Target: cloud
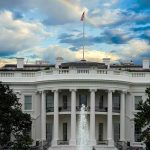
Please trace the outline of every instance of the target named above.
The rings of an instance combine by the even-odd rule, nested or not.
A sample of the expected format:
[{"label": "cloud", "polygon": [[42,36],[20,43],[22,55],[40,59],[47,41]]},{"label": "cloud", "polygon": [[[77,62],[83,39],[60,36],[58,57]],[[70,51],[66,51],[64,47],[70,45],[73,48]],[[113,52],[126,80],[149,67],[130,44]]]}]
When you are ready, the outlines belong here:
[{"label": "cloud", "polygon": [[[119,56],[119,52],[120,54],[124,60],[125,59],[126,59],[130,57],[137,57],[146,53],[150,50],[150,46],[148,42],[149,41],[138,39],[130,39],[132,40],[128,41],[128,43],[120,46],[118,48],[118,54]],[[120,49],[120,52],[119,51]]]},{"label": "cloud", "polygon": [[110,9],[99,9],[95,10],[98,12],[96,13],[94,13],[94,15],[88,18],[87,17],[87,21],[93,25],[98,27],[103,26],[111,25],[116,23],[120,21],[122,18],[122,14],[120,9],[112,9],[108,8]]},{"label": "cloud", "polygon": [[73,0],[44,0],[46,1],[40,0],[25,0],[27,1],[21,0],[13,0],[13,3],[10,3],[10,0],[6,0],[4,1],[0,1],[0,8],[2,9],[14,11],[14,10],[18,10],[24,14],[25,14],[32,10],[35,10],[44,16],[42,19],[43,21],[43,23],[50,25],[63,24],[75,21],[80,20],[80,17],[83,11],[84,10],[88,11],[86,7],[81,7],[79,2],[77,2]]},{"label": "cloud", "polygon": [[16,58],[5,58],[1,57],[0,60],[0,67],[4,66],[6,64],[16,64]]},{"label": "cloud", "polygon": [[[93,37],[95,36],[91,36],[93,35],[85,37],[84,44],[86,46],[91,46],[91,45],[104,43],[109,44],[124,44],[126,43],[133,38],[134,38],[135,35],[134,34],[132,31],[128,31],[128,29],[126,28],[115,28],[111,29],[102,30],[104,31],[101,33],[98,33],[101,35]],[[83,40],[82,35],[81,33],[74,34],[70,34],[64,33],[66,34],[62,33],[58,38],[60,41],[60,43],[66,43],[74,47],[71,48],[74,50],[76,50],[76,48],[80,48],[83,44]]]},{"label": "cloud", "polygon": [[43,26],[41,23],[37,22],[29,22],[17,19],[14,19],[13,14],[12,12],[8,11],[2,11],[4,12],[0,12],[0,36],[0,55],[10,55],[14,54],[18,51],[32,47],[39,44],[40,43],[50,35],[49,33],[43,30]]},{"label": "cloud", "polygon": [[[30,49],[28,50],[22,51],[17,53],[17,56],[24,56],[25,58],[30,60],[30,59],[34,60],[41,59],[49,61],[51,63],[55,63],[55,58],[58,57],[63,57],[65,61],[78,61],[82,59],[82,55],[83,53],[82,49],[80,49],[77,51],[72,51],[72,50],[68,48],[64,48],[60,46],[56,45],[50,45],[50,46],[46,48],[42,48],[36,47],[33,49],[32,48],[32,53]],[[119,56],[116,54],[108,52],[102,51],[104,50],[99,51],[101,50],[90,49],[86,48],[85,51],[85,59],[91,61],[101,61],[103,57],[108,57],[112,59],[112,61],[115,61],[119,59]],[[35,58],[32,57],[34,54]]]}]

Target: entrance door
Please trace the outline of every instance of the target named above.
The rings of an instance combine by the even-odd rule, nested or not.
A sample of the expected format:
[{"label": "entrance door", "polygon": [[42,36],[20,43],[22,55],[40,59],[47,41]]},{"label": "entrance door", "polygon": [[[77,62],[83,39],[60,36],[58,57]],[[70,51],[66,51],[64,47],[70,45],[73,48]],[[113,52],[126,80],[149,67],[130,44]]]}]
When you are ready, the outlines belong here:
[{"label": "entrance door", "polygon": [[50,141],[48,142],[52,141],[52,123],[46,123],[46,137],[47,141]]},{"label": "entrance door", "polygon": [[67,141],[67,123],[63,123],[63,141]]},{"label": "entrance door", "polygon": [[120,124],[118,123],[114,123],[114,141],[116,142],[120,140]]},{"label": "entrance door", "polygon": [[103,141],[103,123],[99,123],[99,136],[98,140],[101,141]]}]

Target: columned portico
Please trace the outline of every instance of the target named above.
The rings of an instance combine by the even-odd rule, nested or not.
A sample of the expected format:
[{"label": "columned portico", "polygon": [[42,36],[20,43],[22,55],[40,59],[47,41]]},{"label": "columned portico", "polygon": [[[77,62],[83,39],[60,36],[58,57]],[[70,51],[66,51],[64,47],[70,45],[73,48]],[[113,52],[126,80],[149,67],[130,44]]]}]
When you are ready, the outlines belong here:
[{"label": "columned portico", "polygon": [[90,89],[90,144],[92,145],[96,145],[95,132],[95,95],[96,89]]},{"label": "columned portico", "polygon": [[107,134],[108,146],[114,146],[114,141],[112,137],[112,96],[113,90],[108,90],[108,107],[107,122]]},{"label": "columned portico", "polygon": [[44,141],[46,140],[46,92],[44,91],[40,92],[42,93],[41,104],[41,140]]},{"label": "columned portico", "polygon": [[120,117],[120,141],[125,141],[125,95],[126,91],[122,91],[121,94],[121,104]]},{"label": "columned portico", "polygon": [[76,89],[72,89],[70,90],[71,92],[71,134],[70,145],[75,146],[76,144]]},{"label": "columned portico", "polygon": [[54,126],[53,124],[54,129],[53,140],[52,144],[53,146],[57,146],[57,142],[59,139],[58,128],[59,130],[59,118],[58,107],[59,93],[58,89],[54,90],[53,89],[54,95]]}]

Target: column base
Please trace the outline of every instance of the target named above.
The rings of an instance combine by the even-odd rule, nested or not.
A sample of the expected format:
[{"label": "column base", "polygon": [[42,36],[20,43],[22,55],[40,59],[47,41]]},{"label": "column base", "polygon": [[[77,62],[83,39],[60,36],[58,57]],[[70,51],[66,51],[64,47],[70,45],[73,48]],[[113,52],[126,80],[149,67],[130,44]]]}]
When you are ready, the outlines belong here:
[{"label": "column base", "polygon": [[52,142],[52,146],[57,146],[58,144],[57,145],[57,140],[53,140]]},{"label": "column base", "polygon": [[76,146],[76,141],[77,140],[73,139],[69,141],[69,145],[74,146]]},{"label": "column base", "polygon": [[90,141],[90,145],[93,146],[97,145],[96,144],[96,140],[95,139],[91,139]]},{"label": "column base", "polygon": [[108,139],[108,146],[114,146],[114,140],[110,139]]}]

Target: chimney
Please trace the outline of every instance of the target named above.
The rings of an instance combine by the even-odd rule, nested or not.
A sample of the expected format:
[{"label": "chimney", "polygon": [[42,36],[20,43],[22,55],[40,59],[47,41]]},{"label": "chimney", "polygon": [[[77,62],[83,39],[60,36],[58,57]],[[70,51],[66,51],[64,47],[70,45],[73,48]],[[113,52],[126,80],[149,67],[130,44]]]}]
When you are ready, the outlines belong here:
[{"label": "chimney", "polygon": [[64,61],[62,57],[58,57],[57,56],[56,61],[55,67],[58,68],[59,68],[59,67],[63,62]]},{"label": "chimney", "polygon": [[24,58],[17,58],[17,68],[19,69],[23,69],[24,65]]},{"label": "chimney", "polygon": [[143,58],[143,69],[149,69],[150,67],[149,68],[150,60],[149,58]]},{"label": "chimney", "polygon": [[111,68],[110,67],[110,58],[103,58],[103,62],[106,66],[107,64],[107,69]]}]

